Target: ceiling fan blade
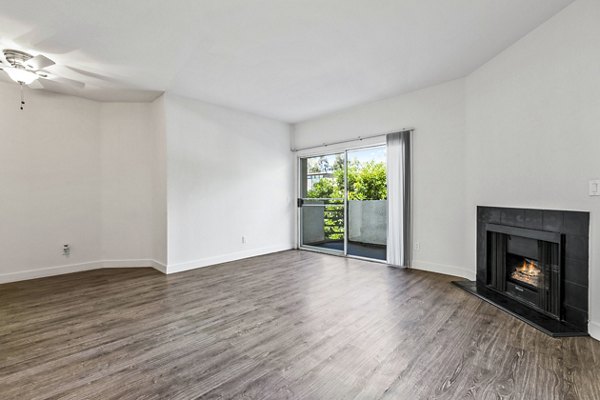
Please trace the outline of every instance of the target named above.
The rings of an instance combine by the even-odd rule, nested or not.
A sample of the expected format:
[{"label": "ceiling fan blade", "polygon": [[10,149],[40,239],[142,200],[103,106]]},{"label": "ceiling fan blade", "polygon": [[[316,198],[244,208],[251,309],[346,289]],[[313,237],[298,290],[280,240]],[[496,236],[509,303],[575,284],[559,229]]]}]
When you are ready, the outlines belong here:
[{"label": "ceiling fan blade", "polygon": [[44,72],[42,73],[44,74],[38,74],[44,79],[49,80],[57,83],[64,84],[68,85],[75,88],[82,89],[85,87],[85,83],[80,81],[70,79],[62,77],[57,76],[52,74],[48,74]]},{"label": "ceiling fan blade", "polygon": [[46,68],[55,64],[55,62],[45,56],[40,54],[30,59],[25,62],[26,66],[32,69],[36,70],[40,70]]}]

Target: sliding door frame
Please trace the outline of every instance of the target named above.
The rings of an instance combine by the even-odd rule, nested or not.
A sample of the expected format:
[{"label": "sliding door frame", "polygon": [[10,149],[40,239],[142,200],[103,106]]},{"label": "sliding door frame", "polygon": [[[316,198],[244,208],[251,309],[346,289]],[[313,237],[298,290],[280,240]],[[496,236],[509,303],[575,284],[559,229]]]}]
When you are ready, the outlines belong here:
[{"label": "sliding door frame", "polygon": [[[346,256],[347,251],[346,238],[346,193],[344,190],[344,196],[342,205],[344,214],[344,244],[342,252],[335,250],[313,246],[303,244],[303,228],[302,207],[306,206],[296,206],[297,236],[297,245],[299,249],[339,256]],[[318,152],[314,154],[306,155],[297,155],[297,160],[296,164],[297,172],[296,176],[297,182],[296,188],[297,192],[296,200],[301,199],[303,194],[302,169],[302,159],[314,157],[334,155],[343,153],[346,156],[345,150],[336,150],[338,151],[324,152]],[[344,159],[344,179],[346,179],[346,172],[347,164]]]},{"label": "sliding door frame", "polygon": [[337,251],[330,250],[311,246],[302,245],[302,209],[296,204],[297,245],[298,249],[303,250],[362,260],[384,264],[388,264],[386,260],[375,259],[348,254],[348,231],[347,227],[348,221],[348,176],[347,172],[348,164],[348,151],[380,147],[386,147],[385,137],[384,140],[375,141],[372,143],[353,146],[347,146],[347,142],[344,146],[328,146],[310,149],[310,151],[298,151],[296,154],[296,199],[302,198],[302,169],[301,165],[302,159],[344,153],[344,201],[343,205],[344,209],[344,247],[343,254]]}]

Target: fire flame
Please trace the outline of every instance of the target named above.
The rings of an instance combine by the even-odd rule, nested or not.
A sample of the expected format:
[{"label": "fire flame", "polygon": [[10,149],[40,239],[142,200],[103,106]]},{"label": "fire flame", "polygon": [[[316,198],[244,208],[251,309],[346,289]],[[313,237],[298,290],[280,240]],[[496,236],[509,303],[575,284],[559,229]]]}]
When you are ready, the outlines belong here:
[{"label": "fire flame", "polygon": [[542,273],[540,269],[535,261],[524,258],[522,263],[516,267],[514,272],[511,274],[511,278],[519,280],[534,286],[538,286],[539,275]]},{"label": "fire flame", "polygon": [[516,269],[519,273],[524,274],[530,276],[537,276],[540,274],[540,270],[537,266],[535,262],[527,259],[524,259],[520,266],[519,265]]}]

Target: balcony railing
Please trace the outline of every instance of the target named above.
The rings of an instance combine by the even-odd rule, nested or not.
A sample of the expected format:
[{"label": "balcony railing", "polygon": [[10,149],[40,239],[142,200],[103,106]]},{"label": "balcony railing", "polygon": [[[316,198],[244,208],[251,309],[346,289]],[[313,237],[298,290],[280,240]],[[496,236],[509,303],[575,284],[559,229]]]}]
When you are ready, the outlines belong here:
[{"label": "balcony railing", "polygon": [[344,240],[344,210],[343,206],[325,206],[324,209],[324,236],[326,241],[340,240]]}]

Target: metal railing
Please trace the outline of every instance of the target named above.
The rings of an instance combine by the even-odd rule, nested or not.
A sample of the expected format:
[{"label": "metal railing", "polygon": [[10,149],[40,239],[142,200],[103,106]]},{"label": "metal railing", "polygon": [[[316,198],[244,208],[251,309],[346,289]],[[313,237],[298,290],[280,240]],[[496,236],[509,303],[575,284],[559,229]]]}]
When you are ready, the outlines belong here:
[{"label": "metal railing", "polygon": [[344,240],[344,206],[324,206],[324,232],[325,240],[331,241],[336,240]]}]

